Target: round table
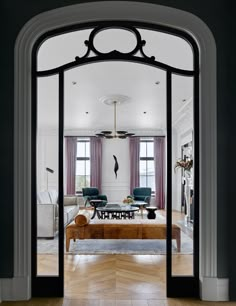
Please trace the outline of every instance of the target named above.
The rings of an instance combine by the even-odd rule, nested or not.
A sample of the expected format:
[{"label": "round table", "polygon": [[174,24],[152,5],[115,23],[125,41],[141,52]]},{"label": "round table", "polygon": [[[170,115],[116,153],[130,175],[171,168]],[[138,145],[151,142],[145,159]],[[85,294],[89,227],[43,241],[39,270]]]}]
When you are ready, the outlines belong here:
[{"label": "round table", "polygon": [[97,213],[97,209],[103,201],[104,200],[96,199],[91,199],[89,202],[92,207],[94,207],[94,211],[92,216],[91,219],[93,219]]},{"label": "round table", "polygon": [[117,204],[117,207],[106,207],[108,206],[101,207],[97,207],[97,215],[99,219],[134,219],[134,212],[138,210],[140,208],[136,207],[132,207],[129,205],[121,205]]}]

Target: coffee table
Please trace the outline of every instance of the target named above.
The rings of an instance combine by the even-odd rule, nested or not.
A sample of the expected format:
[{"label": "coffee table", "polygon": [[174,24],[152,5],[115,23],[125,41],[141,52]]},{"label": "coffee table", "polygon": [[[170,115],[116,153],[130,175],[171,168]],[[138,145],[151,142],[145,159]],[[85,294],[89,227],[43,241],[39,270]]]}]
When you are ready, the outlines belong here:
[{"label": "coffee table", "polygon": [[107,205],[103,207],[97,207],[96,212],[97,210],[97,215],[99,219],[134,219],[134,212],[140,209],[137,207],[131,207],[133,206],[117,203],[107,203]]},{"label": "coffee table", "polygon": [[103,200],[97,199],[92,199],[91,201],[90,199],[90,204],[93,208],[94,206],[94,211],[92,216],[91,219],[92,219],[95,217],[96,213],[99,218],[97,211],[97,209],[99,206],[100,205],[103,203]]},{"label": "coffee table", "polygon": [[141,217],[143,220],[143,209],[149,204],[143,201],[135,201],[130,205],[133,207],[138,207],[141,211]]}]

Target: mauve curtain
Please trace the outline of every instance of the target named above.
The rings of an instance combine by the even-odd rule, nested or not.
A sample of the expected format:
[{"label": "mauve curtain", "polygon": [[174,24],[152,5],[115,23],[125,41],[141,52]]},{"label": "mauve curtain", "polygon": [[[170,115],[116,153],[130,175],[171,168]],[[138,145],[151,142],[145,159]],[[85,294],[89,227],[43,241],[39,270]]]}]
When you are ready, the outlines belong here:
[{"label": "mauve curtain", "polygon": [[155,177],[156,193],[155,191],[156,197],[156,203],[158,208],[160,209],[164,209],[165,207],[165,138],[163,137],[154,137],[154,153],[155,173]]},{"label": "mauve curtain", "polygon": [[90,186],[93,187],[97,187],[99,190],[100,193],[101,191],[102,169],[102,142],[101,138],[94,137],[90,137],[90,165],[91,163],[90,172]]},{"label": "mauve curtain", "polygon": [[67,194],[75,194],[75,185],[76,167],[77,147],[77,137],[66,137],[66,160],[67,180]]},{"label": "mauve curtain", "polygon": [[132,194],[135,187],[139,187],[140,182],[139,181],[139,168],[140,150],[140,138],[138,137],[132,137],[130,138],[129,139],[130,165],[130,194]]}]

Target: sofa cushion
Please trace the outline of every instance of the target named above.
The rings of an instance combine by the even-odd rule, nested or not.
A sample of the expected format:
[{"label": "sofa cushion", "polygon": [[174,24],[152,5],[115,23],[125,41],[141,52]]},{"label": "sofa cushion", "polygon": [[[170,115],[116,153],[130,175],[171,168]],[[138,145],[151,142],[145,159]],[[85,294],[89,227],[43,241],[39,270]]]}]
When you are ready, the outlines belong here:
[{"label": "sofa cushion", "polygon": [[40,204],[50,204],[52,203],[48,191],[41,191],[43,192],[38,192],[37,195],[37,203]]},{"label": "sofa cushion", "polygon": [[68,223],[68,215],[66,210],[65,209],[64,207],[64,225],[65,227]]},{"label": "sofa cushion", "polygon": [[55,190],[49,190],[48,192],[51,199],[51,203],[56,203],[54,204],[58,203],[58,192]]},{"label": "sofa cushion", "polygon": [[75,196],[68,196],[68,195],[64,197],[64,206],[78,205],[77,204],[77,197]]},{"label": "sofa cushion", "polygon": [[[64,209],[64,218],[65,218],[65,214],[66,214],[66,218],[67,222],[66,223],[69,223],[77,214],[79,210],[79,206],[72,205],[70,206],[65,206]],[[65,219],[64,220],[64,225],[65,223]]]}]

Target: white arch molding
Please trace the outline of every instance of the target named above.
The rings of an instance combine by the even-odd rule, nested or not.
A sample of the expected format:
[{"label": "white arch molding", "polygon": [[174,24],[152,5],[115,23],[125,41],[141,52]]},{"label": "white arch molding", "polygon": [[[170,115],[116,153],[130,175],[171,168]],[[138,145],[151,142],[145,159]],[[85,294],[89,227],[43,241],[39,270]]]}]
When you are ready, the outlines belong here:
[{"label": "white arch molding", "polygon": [[201,298],[205,300],[228,300],[228,279],[217,279],[217,272],[217,180],[216,111],[216,48],[214,39],[208,27],[198,17],[186,12],[168,7],[140,2],[125,1],[125,10],[123,1],[100,1],[73,5],[53,10],[37,15],[24,25],[18,36],[15,46],[15,101],[14,110],[15,114],[14,125],[14,277],[10,279],[0,279],[0,300],[28,300],[31,296],[31,169],[31,61],[32,49],[37,39],[44,33],[54,29],[69,25],[93,21],[108,20],[127,20],[158,24],[180,29],[189,33],[194,37],[199,46],[200,52],[200,129],[199,133],[200,137],[200,264]]}]

